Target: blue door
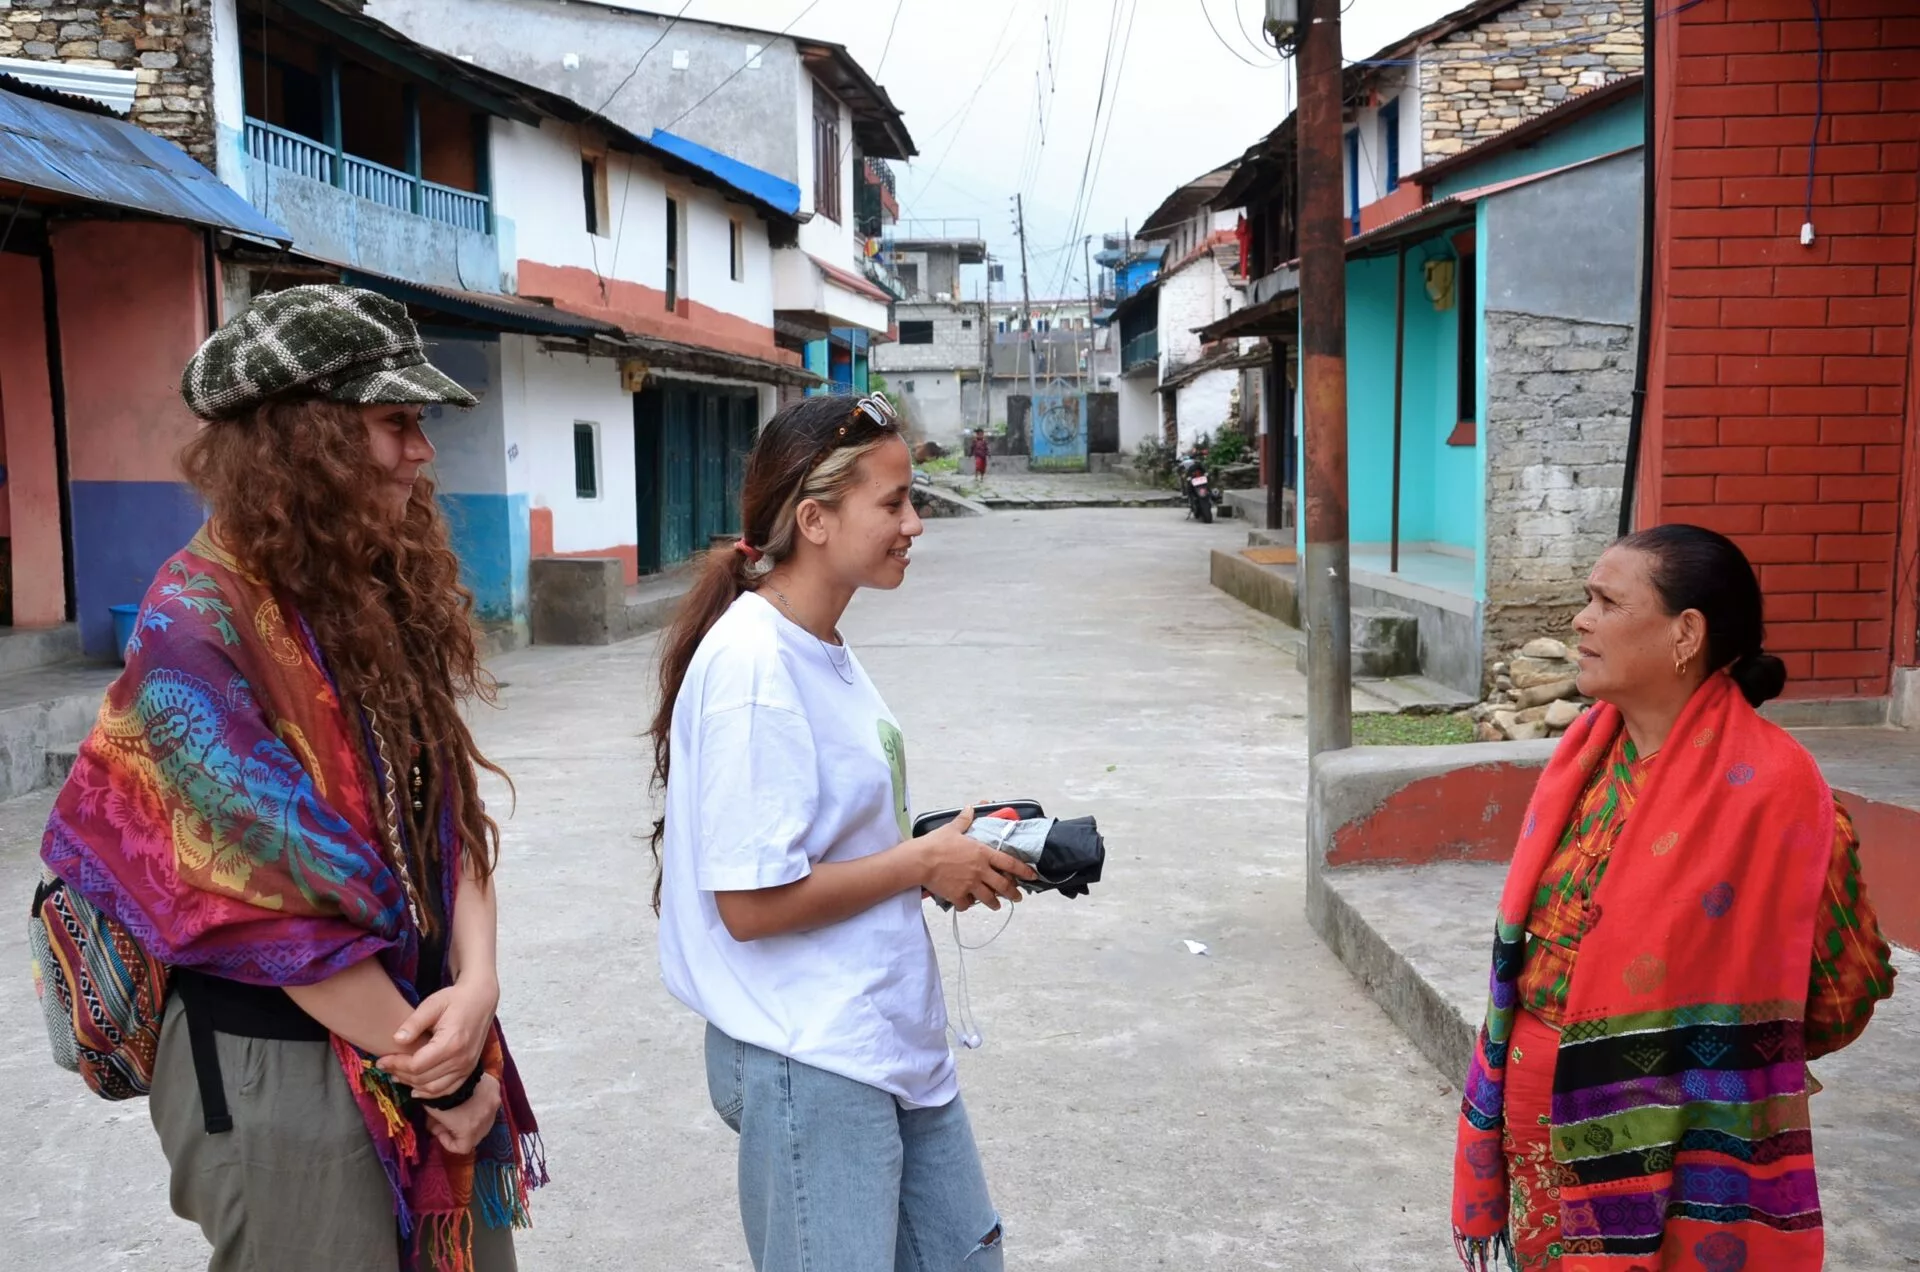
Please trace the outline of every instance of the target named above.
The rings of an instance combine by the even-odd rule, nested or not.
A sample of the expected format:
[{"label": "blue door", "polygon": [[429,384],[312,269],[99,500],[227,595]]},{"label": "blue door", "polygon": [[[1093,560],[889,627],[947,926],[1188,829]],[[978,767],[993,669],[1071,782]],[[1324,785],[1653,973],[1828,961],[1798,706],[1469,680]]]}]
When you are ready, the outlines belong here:
[{"label": "blue door", "polygon": [[698,430],[698,402],[694,394],[680,385],[663,388],[661,484],[663,488],[661,534],[661,560],[664,568],[687,560],[695,549],[695,454]]},{"label": "blue door", "polygon": [[1084,399],[1080,394],[1040,394],[1033,398],[1030,424],[1031,468],[1064,471],[1086,471],[1088,467],[1088,439],[1085,424]]},{"label": "blue door", "polygon": [[733,518],[727,511],[727,442],[731,410],[730,395],[714,390],[700,390],[698,394],[699,430],[697,448],[697,527],[696,550],[705,548],[712,537],[726,533]]},{"label": "blue door", "polygon": [[734,395],[729,403],[729,426],[727,432],[726,498],[728,519],[726,524],[727,532],[741,533],[740,514],[747,458],[751,450],[757,425],[758,394],[749,392]]}]

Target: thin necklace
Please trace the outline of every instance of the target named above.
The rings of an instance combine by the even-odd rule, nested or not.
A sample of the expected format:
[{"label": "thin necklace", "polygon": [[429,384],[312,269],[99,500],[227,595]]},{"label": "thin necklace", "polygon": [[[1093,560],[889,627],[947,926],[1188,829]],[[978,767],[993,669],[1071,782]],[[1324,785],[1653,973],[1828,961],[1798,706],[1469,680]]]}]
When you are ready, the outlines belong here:
[{"label": "thin necklace", "polygon": [[[835,627],[833,634],[835,643],[831,645],[810,630],[801,619],[788,599],[777,589],[767,585],[765,589],[778,599],[796,625],[814,635],[817,642],[841,681],[851,686],[855,682],[851,671],[852,663],[851,653],[845,649],[844,639]],[[836,646],[841,649],[845,660],[835,657],[833,650]]]}]

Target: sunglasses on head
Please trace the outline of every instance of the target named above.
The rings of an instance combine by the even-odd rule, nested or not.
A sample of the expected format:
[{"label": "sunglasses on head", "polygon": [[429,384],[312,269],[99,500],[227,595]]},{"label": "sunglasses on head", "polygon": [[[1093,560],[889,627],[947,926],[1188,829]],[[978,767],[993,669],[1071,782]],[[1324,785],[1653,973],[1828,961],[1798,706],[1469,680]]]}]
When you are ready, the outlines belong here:
[{"label": "sunglasses on head", "polygon": [[887,431],[897,430],[899,423],[898,416],[888,400],[880,394],[869,394],[857,399],[845,422],[837,429],[836,440],[843,440],[848,434],[850,426],[858,422],[859,417],[863,416],[877,428]]}]

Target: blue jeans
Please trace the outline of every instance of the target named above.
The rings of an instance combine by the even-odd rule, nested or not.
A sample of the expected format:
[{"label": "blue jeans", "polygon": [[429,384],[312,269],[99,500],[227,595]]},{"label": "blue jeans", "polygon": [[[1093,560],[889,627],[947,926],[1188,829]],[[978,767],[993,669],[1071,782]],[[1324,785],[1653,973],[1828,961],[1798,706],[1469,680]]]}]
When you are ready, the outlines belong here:
[{"label": "blue jeans", "polygon": [[714,1109],[740,1137],[738,1184],[742,1219],[755,1272],[1002,1272],[1002,1233],[961,1099],[937,1108],[905,1110],[884,1091],[730,1038],[710,1024],[706,1034],[706,1069]]}]

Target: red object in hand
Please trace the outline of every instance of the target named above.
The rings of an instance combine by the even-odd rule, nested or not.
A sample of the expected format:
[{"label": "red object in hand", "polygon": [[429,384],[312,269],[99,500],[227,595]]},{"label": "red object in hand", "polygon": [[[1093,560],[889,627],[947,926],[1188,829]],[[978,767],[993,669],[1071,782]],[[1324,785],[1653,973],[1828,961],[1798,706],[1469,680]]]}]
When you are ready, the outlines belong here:
[{"label": "red object in hand", "polygon": [[1019,814],[1011,808],[1004,808],[994,813],[988,815],[990,818],[1003,820],[1014,821],[1020,820]]}]

